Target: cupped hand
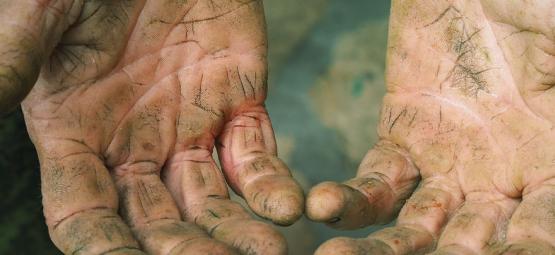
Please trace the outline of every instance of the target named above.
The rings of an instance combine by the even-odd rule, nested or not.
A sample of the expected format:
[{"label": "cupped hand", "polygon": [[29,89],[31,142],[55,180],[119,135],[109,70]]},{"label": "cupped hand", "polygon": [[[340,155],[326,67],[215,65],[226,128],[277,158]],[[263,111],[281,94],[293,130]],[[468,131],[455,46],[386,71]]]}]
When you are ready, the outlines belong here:
[{"label": "cupped hand", "polygon": [[[115,1],[28,0],[24,1],[0,1],[0,18],[3,25],[0,31],[0,111],[8,111],[30,91],[23,104],[27,127],[40,157],[44,211],[51,238],[58,248],[66,254],[233,254],[284,254],[288,251],[284,238],[268,224],[253,220],[244,208],[229,198],[227,184],[243,197],[255,213],[280,225],[289,225],[299,218],[304,208],[303,193],[285,165],[276,156],[276,145],[270,121],[264,106],[267,88],[266,37],[262,2],[255,0],[167,0],[157,1],[123,0]],[[214,146],[218,151],[222,172],[211,156]]]},{"label": "cupped hand", "polygon": [[553,25],[555,5],[548,1],[503,1],[499,0],[467,1],[450,0],[434,1],[393,0],[390,24],[387,69],[388,92],[384,99],[378,131],[380,140],[366,156],[359,168],[357,177],[342,184],[327,182],[313,188],[307,198],[307,213],[309,218],[342,229],[360,228],[372,224],[389,222],[398,214],[395,226],[382,229],[362,239],[337,238],[324,243],[315,254],[555,254],[555,123],[553,86],[555,82],[555,37]]}]

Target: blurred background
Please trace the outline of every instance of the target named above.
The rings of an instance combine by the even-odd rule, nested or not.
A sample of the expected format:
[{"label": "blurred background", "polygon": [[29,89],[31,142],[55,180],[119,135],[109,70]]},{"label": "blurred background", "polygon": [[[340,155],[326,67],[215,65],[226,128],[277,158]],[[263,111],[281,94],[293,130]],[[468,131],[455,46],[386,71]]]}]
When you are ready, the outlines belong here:
[{"label": "blurred background", "polygon": [[[265,4],[270,46],[270,88],[267,106],[274,124],[281,158],[287,162],[306,191],[312,186],[323,181],[334,180],[341,181],[353,177],[359,162],[367,151],[376,141],[376,125],[382,97],[385,92],[384,76],[388,16],[390,0],[266,0]],[[20,112],[15,112],[0,122],[0,255],[61,254],[50,242],[42,214],[38,164],[33,147],[28,138]],[[279,228],[289,241],[291,255],[312,254],[319,244],[333,236],[365,236],[380,227],[369,228],[357,231],[337,231],[320,224],[314,224],[304,218],[289,228]]]}]

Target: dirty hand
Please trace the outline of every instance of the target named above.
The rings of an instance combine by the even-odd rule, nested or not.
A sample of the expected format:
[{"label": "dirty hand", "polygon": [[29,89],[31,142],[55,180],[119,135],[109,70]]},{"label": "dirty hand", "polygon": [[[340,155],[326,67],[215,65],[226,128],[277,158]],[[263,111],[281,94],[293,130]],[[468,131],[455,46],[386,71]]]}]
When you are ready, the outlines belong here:
[{"label": "dirty hand", "polygon": [[[51,238],[59,249],[68,254],[233,254],[285,254],[287,250],[284,238],[269,225],[256,221],[237,203],[229,200],[227,183],[242,196],[255,213],[280,225],[289,225],[299,218],[304,206],[302,190],[292,178],[287,167],[276,156],[276,146],[270,121],[264,106],[267,87],[266,38],[262,2],[255,0],[164,0],[160,1],[112,0],[33,0],[15,1],[1,0],[0,5],[0,110],[5,113],[26,96],[23,106],[27,127],[40,157],[44,211]],[[217,148],[223,172],[219,170],[212,157],[213,147]]]},{"label": "dirty hand", "polygon": [[379,126],[380,140],[364,159],[355,178],[342,184],[327,182],[313,188],[307,198],[307,216],[313,220],[326,223],[333,227],[345,229],[358,228],[377,223],[386,223],[398,215],[395,226],[380,230],[363,239],[336,238],[324,243],[316,254],[555,254],[555,114],[555,96],[553,88],[555,84],[555,5],[553,1],[453,0],[430,1],[394,0],[390,22],[387,73],[387,94],[384,99]]}]

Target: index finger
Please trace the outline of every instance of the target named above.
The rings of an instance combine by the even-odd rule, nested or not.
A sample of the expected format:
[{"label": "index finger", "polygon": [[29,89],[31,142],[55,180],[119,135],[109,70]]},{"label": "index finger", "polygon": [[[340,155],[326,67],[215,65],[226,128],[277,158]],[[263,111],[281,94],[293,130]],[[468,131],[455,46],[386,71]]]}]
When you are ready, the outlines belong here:
[{"label": "index finger", "polygon": [[264,218],[270,219],[275,223],[281,225],[289,225],[295,222],[301,215],[304,209],[304,194],[299,184],[295,181],[286,165],[276,156],[275,140],[269,118],[264,109],[260,108],[237,115],[227,126],[221,136],[221,142],[218,146],[218,150],[223,169],[228,181],[234,190],[245,198],[249,206],[255,213]]},{"label": "index finger", "polygon": [[[115,187],[108,171],[98,156],[84,142],[70,139],[62,139],[37,146],[41,165],[41,183],[43,199],[44,212],[50,235],[56,246],[66,254],[101,254],[120,251],[132,252],[132,254],[144,254],[139,249],[139,245],[133,236],[130,230],[117,213],[118,209],[118,199]],[[48,151],[48,155],[44,155],[44,151]]]},{"label": "index finger", "polygon": [[382,140],[372,149],[368,152],[360,166],[356,177],[342,184],[331,182],[324,182],[314,187],[310,192],[307,198],[307,215],[309,219],[319,222],[324,222],[332,227],[342,229],[354,229],[378,223],[386,223],[392,220],[406,200],[411,194],[420,179],[419,172],[409,157],[407,152],[398,146],[386,140]]}]

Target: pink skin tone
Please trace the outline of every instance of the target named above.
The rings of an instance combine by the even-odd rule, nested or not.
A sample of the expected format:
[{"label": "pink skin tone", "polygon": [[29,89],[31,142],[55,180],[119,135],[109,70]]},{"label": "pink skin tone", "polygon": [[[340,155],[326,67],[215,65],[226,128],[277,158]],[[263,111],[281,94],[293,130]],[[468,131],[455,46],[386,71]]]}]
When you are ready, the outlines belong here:
[{"label": "pink skin tone", "polygon": [[[44,212],[52,241],[65,254],[287,254],[287,246],[283,237],[268,224],[254,220],[242,206],[230,200],[226,183],[244,198],[253,212],[280,225],[290,225],[300,217],[304,208],[303,192],[291,176],[287,167],[277,156],[273,131],[265,108],[267,68],[266,57],[267,46],[262,1],[233,1],[190,1],[171,0],[155,1],[36,1],[0,1],[2,23],[0,52],[6,52],[1,61],[2,111],[7,111],[30,90],[22,105],[28,129],[40,157]],[[214,146],[218,151],[222,169],[211,158]]]},{"label": "pink skin tone", "polygon": [[[66,254],[287,254],[285,239],[268,225],[251,219],[245,209],[228,199],[226,182],[245,199],[255,213],[280,225],[292,224],[301,214],[304,206],[302,191],[277,156],[272,128],[263,104],[266,94],[266,39],[261,1],[94,1],[34,1],[0,2],[2,25],[0,51],[0,111],[7,112],[30,92],[23,104],[27,125],[40,157],[45,214],[53,242]],[[389,221],[398,216],[396,225],[361,239],[335,238],[321,245],[316,254],[555,254],[555,140],[552,86],[555,82],[554,5],[553,1],[457,0],[422,1],[394,0],[391,14],[387,69],[387,89],[379,125],[379,142],[366,155],[355,178],[344,183],[325,182],[313,188],[307,197],[307,217],[337,228],[352,229]],[[219,169],[210,155],[216,146],[223,169]]]},{"label": "pink skin tone", "polygon": [[554,1],[450,0],[430,1],[394,0],[391,13],[387,65],[387,93],[384,99],[378,131],[380,140],[364,159],[355,178],[342,184],[327,182],[313,188],[307,198],[307,216],[313,220],[327,223],[333,227],[349,229],[387,222],[398,215],[395,226],[378,231],[363,239],[336,238],[324,243],[315,254],[555,254],[555,164],[554,97],[552,88],[555,83],[555,6]]}]

